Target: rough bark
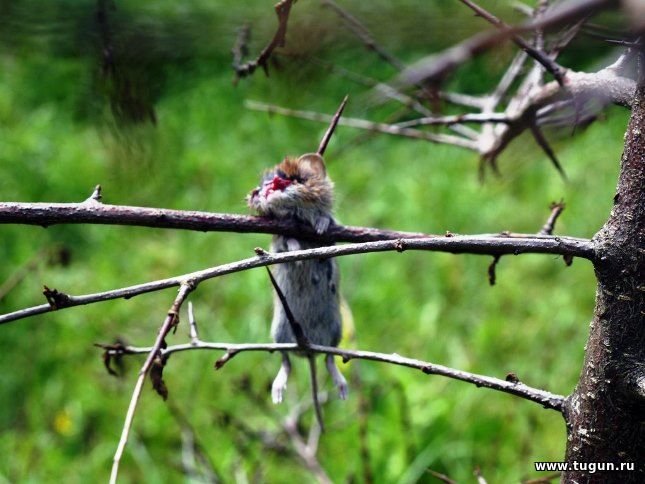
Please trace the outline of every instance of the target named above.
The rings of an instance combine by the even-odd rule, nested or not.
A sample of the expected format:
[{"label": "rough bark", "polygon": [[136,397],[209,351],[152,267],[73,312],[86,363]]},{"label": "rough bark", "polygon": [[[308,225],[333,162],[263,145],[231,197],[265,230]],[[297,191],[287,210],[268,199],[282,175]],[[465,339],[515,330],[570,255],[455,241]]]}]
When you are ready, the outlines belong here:
[{"label": "rough bark", "polygon": [[621,463],[634,463],[636,471],[571,471],[563,473],[562,481],[568,483],[628,483],[645,482],[645,326],[644,283],[645,169],[645,84],[641,82],[632,105],[632,114],[626,135],[617,190],[609,219],[594,238],[596,245],[595,271],[598,280],[595,311],[586,348],[584,364],[578,385],[565,404],[568,435],[566,458],[568,463],[612,463],[619,467]]}]

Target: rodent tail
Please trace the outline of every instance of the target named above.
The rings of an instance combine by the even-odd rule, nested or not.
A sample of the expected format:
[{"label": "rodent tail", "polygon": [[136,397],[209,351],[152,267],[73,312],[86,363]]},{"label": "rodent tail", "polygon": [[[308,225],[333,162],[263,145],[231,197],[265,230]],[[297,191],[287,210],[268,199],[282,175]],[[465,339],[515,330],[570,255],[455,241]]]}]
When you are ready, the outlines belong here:
[{"label": "rodent tail", "polygon": [[316,363],[314,354],[309,354],[308,357],[311,378],[312,398],[316,416],[317,421],[319,425],[321,432],[324,432],[324,424],[322,415],[322,411],[318,397],[318,384],[316,370]]}]

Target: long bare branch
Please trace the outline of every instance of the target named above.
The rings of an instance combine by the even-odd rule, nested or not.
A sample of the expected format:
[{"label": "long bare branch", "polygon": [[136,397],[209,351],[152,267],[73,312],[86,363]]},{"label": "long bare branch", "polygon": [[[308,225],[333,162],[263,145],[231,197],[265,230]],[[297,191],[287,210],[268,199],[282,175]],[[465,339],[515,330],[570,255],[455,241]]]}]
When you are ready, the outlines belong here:
[{"label": "long bare branch", "polygon": [[147,350],[148,355],[139,373],[127,412],[121,436],[114,457],[110,480],[110,484],[115,484],[117,479],[120,461],[127,443],[135,412],[141,393],[145,379],[154,361],[159,356],[162,345],[164,346],[165,338],[172,328],[178,323],[179,319],[178,313],[183,303],[192,290],[195,288],[195,281],[187,280],[181,283],[178,293],[169,310],[160,328],[154,345]]},{"label": "long bare branch", "polygon": [[[476,149],[476,144],[471,140],[452,135],[430,133],[411,128],[400,127],[394,124],[379,123],[361,119],[344,117],[339,120],[338,124],[350,127],[372,131],[409,138],[428,141],[436,143],[448,144],[469,149]],[[247,100],[244,105],[249,109],[299,118],[318,122],[329,123],[333,120],[330,115],[309,111],[295,110],[274,105],[255,101]]]},{"label": "long bare branch", "polygon": [[[388,354],[376,352],[359,350],[352,350],[316,345],[311,344],[308,348],[310,352],[335,355],[342,357],[344,362],[354,359],[369,360],[417,369],[429,375],[439,375],[507,393],[541,404],[546,408],[561,411],[564,397],[517,382],[508,381],[488,376],[476,374],[420,360],[409,358],[396,354]],[[273,343],[263,344],[241,344],[201,342],[195,345],[190,343],[170,346],[165,349],[161,350],[163,355],[190,350],[221,350],[231,353],[238,353],[252,351],[264,351],[268,352],[283,351],[298,351],[302,349],[296,344]],[[112,355],[123,354],[144,354],[149,352],[151,348],[144,348],[127,346],[119,350],[108,350]]]},{"label": "long bare branch", "polygon": [[374,252],[416,250],[485,255],[496,255],[533,253],[554,254],[570,257],[578,257],[594,260],[594,246],[591,240],[569,237],[532,235],[520,236],[502,233],[480,236],[455,235],[437,236],[414,239],[399,239],[334,246],[272,254],[262,251],[259,256],[178,276],[102,292],[77,296],[68,295],[54,290],[49,290],[50,294],[54,293],[55,304],[49,303],[23,309],[0,316],[0,324],[6,323],[35,315],[77,306],[121,298],[128,299],[142,294],[178,286],[187,280],[192,280],[196,283],[228,274],[280,263],[319,258],[335,257]]},{"label": "long bare branch", "polygon": [[205,232],[215,231],[220,232],[255,233],[278,234],[316,240],[334,242],[363,242],[387,239],[428,237],[423,233],[394,231],[365,227],[356,227],[337,225],[332,225],[324,235],[319,235],[309,226],[288,221],[254,216],[218,213],[120,205],[77,203],[30,203],[0,202],[0,224],[17,224],[36,225],[46,227],[58,224],[97,224],[118,225],[190,230]]}]

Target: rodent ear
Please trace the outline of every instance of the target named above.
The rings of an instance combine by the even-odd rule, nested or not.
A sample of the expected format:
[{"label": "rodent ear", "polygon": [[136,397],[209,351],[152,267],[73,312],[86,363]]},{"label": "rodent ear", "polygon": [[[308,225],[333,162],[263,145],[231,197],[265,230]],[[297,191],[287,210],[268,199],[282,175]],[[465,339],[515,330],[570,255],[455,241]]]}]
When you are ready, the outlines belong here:
[{"label": "rodent ear", "polygon": [[326,169],[324,161],[321,155],[314,153],[308,153],[300,156],[297,161],[300,166],[301,171],[309,172],[316,176],[325,177],[326,175]]}]

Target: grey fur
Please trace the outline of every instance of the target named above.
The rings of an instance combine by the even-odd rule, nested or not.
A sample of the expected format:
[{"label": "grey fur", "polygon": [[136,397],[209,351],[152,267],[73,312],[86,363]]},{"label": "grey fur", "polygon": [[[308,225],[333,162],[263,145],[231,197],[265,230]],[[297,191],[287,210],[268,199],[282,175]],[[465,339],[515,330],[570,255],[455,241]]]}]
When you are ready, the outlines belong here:
[{"label": "grey fur", "polygon": [[[274,277],[285,296],[296,320],[300,323],[306,336],[311,343],[328,346],[337,346],[341,337],[341,324],[339,291],[339,271],[335,259],[318,259],[280,264],[273,269]],[[283,307],[278,298],[274,295],[274,311],[271,332],[274,341],[278,343],[295,343],[294,337]],[[272,252],[285,252],[290,250],[290,240],[282,236],[275,236],[272,245]],[[320,247],[320,244],[306,241],[298,240],[298,244],[301,249]]]},{"label": "grey fur", "polygon": [[[306,154],[297,159],[297,173],[290,178],[281,169],[294,169],[293,161],[286,161],[266,173],[262,178],[260,184],[247,198],[248,205],[262,215],[283,219],[295,219],[309,224],[319,233],[324,233],[332,223],[333,184],[327,175],[322,158],[317,154]],[[306,337],[313,344],[336,347],[340,341],[342,332],[340,308],[338,265],[334,259],[319,259],[278,264],[272,271],[278,286],[283,292],[292,313],[301,326]],[[292,343],[296,342],[283,306],[276,293],[274,297],[274,309],[271,331],[272,338],[278,343]],[[272,240],[272,251],[276,253],[320,247],[324,245],[311,241],[277,235]],[[291,367],[288,355],[283,354],[281,368],[272,386],[272,397],[275,404],[282,401]],[[336,367],[333,357],[328,356],[325,364],[342,399],[347,397],[347,383]],[[315,378],[315,360],[310,356],[312,378]],[[316,395],[314,395],[318,416],[320,416]]]}]

